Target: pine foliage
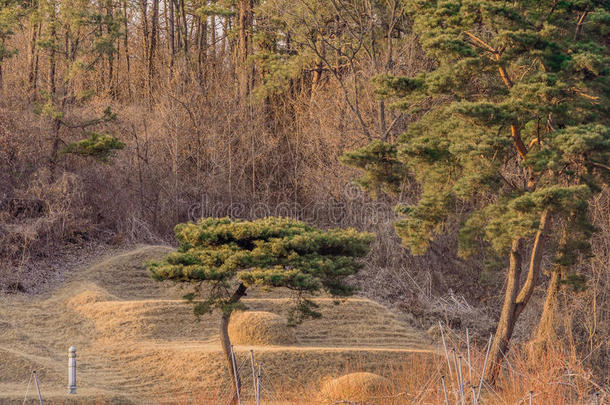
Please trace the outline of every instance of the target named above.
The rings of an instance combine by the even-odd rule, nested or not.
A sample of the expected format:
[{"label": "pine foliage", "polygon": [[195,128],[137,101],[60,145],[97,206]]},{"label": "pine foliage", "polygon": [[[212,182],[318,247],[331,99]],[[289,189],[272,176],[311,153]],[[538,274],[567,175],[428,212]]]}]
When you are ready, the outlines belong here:
[{"label": "pine foliage", "polygon": [[90,136],[79,141],[70,143],[63,151],[62,153],[93,157],[97,160],[107,163],[109,158],[115,150],[122,150],[126,145],[115,137],[105,134],[92,133]]},{"label": "pine foliage", "polygon": [[536,232],[541,214],[548,209],[556,222],[570,221],[572,245],[579,247],[570,254],[586,253],[588,243],[574,243],[588,240],[593,228],[584,215],[591,197],[608,183],[610,148],[609,107],[610,81],[609,54],[604,36],[609,28],[610,5],[601,1],[412,1],[407,6],[424,49],[437,63],[437,68],[413,78],[385,76],[378,78],[380,96],[394,98],[395,106],[414,113],[422,100],[435,100],[433,107],[419,112],[419,118],[395,144],[376,142],[344,156],[344,162],[365,171],[359,185],[373,192],[381,190],[397,193],[401,182],[412,176],[422,188],[417,204],[399,204],[396,210],[404,216],[395,226],[405,245],[415,253],[423,253],[432,239],[444,230],[448,221],[461,221],[460,248],[462,255],[469,255],[482,246],[489,246],[497,253],[505,253],[515,237],[531,237]]},{"label": "pine foliage", "polygon": [[4,59],[10,58],[17,50],[7,44],[7,40],[15,34],[16,29],[19,25],[20,19],[24,13],[24,9],[20,6],[20,2],[12,0],[0,0],[0,68]]},{"label": "pine foliage", "polygon": [[[356,259],[367,254],[373,235],[350,229],[334,229],[326,231],[311,227],[294,219],[271,217],[252,221],[234,220],[227,218],[204,218],[195,223],[184,223],[176,226],[175,235],[180,245],[177,251],[168,255],[164,260],[150,263],[148,269],[152,278],[158,281],[170,280],[195,284],[195,291],[185,297],[191,300],[196,297],[204,285],[210,287],[207,299],[195,305],[195,312],[200,314],[219,309],[225,313],[230,312],[239,304],[231,301],[232,289],[236,283],[249,287],[273,288],[282,287],[295,291],[299,297],[303,294],[325,291],[337,296],[347,296],[353,293],[353,288],[345,283],[345,278],[356,273],[362,265]],[[300,313],[305,314],[311,310],[311,303],[300,301],[297,306]]]}]

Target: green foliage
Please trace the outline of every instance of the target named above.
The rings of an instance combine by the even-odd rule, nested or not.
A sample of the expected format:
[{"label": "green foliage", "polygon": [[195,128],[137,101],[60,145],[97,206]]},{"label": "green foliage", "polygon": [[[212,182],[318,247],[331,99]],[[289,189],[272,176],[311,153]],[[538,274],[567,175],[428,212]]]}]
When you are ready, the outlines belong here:
[{"label": "green foliage", "polygon": [[13,36],[20,22],[21,17],[25,14],[25,10],[20,2],[12,0],[0,0],[0,65],[3,60],[12,56],[16,53],[16,49],[9,47],[6,41]]},{"label": "green foliage", "polygon": [[377,188],[381,188],[385,193],[397,194],[400,190],[400,186],[407,175],[407,171],[405,165],[400,162],[397,157],[397,149],[395,145],[391,145],[382,141],[375,141],[370,144],[356,151],[346,153],[340,159],[342,163],[365,170],[365,175],[357,180],[356,183],[376,196],[378,191]]},{"label": "green foliage", "polygon": [[[232,300],[232,287],[236,283],[249,287],[274,288],[283,287],[295,291],[299,297],[304,293],[328,292],[334,295],[343,296],[352,294],[353,288],[345,283],[345,278],[356,273],[362,267],[356,259],[367,254],[373,234],[358,232],[353,229],[334,229],[326,231],[311,227],[297,220],[272,217],[253,221],[231,220],[227,218],[204,218],[195,223],[185,223],[175,226],[175,234],[180,245],[177,251],[168,255],[164,260],[150,263],[148,267],[150,276],[157,281],[169,280],[194,284],[196,291],[184,297],[192,301],[205,285],[209,288],[207,299],[196,303],[195,312],[201,314],[218,309],[228,314],[240,304]],[[298,301],[297,309],[302,314],[312,316],[315,312],[309,301]]]},{"label": "green foliage", "polygon": [[[342,162],[365,171],[358,184],[374,193],[378,190],[394,193],[404,181],[414,179],[420,184],[421,194],[417,204],[398,204],[397,211],[404,216],[395,225],[404,245],[415,253],[423,253],[432,239],[443,231],[448,220],[460,222],[460,253],[466,257],[488,246],[494,255],[505,253],[514,238],[529,238],[537,231],[542,212],[550,211],[555,225],[563,223],[570,228],[567,245],[572,249],[557,252],[558,260],[566,264],[574,263],[574,258],[587,252],[593,229],[586,216],[589,201],[609,181],[610,135],[609,121],[610,69],[606,35],[609,29],[610,3],[601,1],[538,1],[452,0],[424,1],[408,2],[407,9],[425,52],[436,60],[437,68],[414,77],[381,76],[377,80],[380,95],[394,99],[394,105],[411,113],[424,97],[440,100],[418,114],[420,118],[392,145],[376,142],[344,155]],[[582,27],[575,24],[583,14],[586,19]]]},{"label": "green foliage", "polygon": [[201,16],[217,16],[230,17],[236,15],[235,11],[228,7],[224,7],[218,4],[212,4],[206,5],[201,7],[197,9],[197,14]]},{"label": "green foliage", "polygon": [[[264,72],[265,82],[255,88],[253,96],[260,99],[270,96],[283,93],[286,89],[290,88],[291,82],[301,76],[303,71],[311,66],[312,57],[307,53],[297,54],[297,55],[286,52],[276,51],[260,51],[250,59],[259,66],[261,71]],[[259,33],[254,39],[258,41],[267,41],[264,35]]]},{"label": "green foliage", "polygon": [[[94,2],[80,0],[60,2],[56,0],[40,0],[37,18],[44,21],[42,32],[37,42],[37,46],[48,51],[55,51],[60,56],[65,56],[68,68],[66,74],[67,83],[93,70],[107,57],[112,58],[117,52],[116,45],[117,41],[124,33],[122,29],[125,17],[118,12],[111,14],[106,12],[103,7]],[[64,48],[69,45],[69,49]]]},{"label": "green foliage", "polygon": [[67,154],[72,154],[82,156],[89,156],[103,162],[108,162],[109,158],[115,150],[120,150],[124,148],[125,144],[116,138],[106,134],[101,135],[97,133],[92,133],[90,136],[77,142],[73,142],[63,149],[62,153]]},{"label": "green foliage", "polygon": [[402,36],[395,34],[406,31],[406,24],[402,17],[402,3],[350,0],[338,2],[331,0],[305,0],[301,1],[277,0],[267,0],[256,4],[254,12],[257,22],[254,28],[253,37],[259,50],[253,59],[262,74],[262,79],[253,93],[255,97],[265,97],[282,94],[303,84],[311,81],[313,77],[326,79],[330,78],[342,80],[346,71],[350,71],[354,64],[362,62],[361,54],[370,59],[381,70],[381,55],[387,45],[387,37],[390,33],[393,38],[392,46],[400,47]]},{"label": "green foliage", "polygon": [[64,115],[59,109],[48,95],[44,94],[47,100],[44,104],[35,106],[34,111],[35,113],[52,120],[61,120]]}]

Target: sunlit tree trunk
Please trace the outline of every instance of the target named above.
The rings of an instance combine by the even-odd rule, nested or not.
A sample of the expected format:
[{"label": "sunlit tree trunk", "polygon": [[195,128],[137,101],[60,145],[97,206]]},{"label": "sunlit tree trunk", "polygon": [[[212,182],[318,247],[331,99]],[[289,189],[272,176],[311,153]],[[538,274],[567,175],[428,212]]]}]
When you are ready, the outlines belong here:
[{"label": "sunlit tree trunk", "polygon": [[129,40],[128,19],[128,15],[127,0],[123,0],[124,27],[124,34],[123,39],[124,47],[124,51],[126,66],[126,80],[128,91],[128,95],[130,100],[132,99],[131,80],[131,68],[129,48]]},{"label": "sunlit tree trunk", "polygon": [[205,80],[207,56],[207,22],[204,20],[199,20],[199,30],[198,57],[198,74],[199,84],[202,86]]},{"label": "sunlit tree trunk", "polygon": [[[225,356],[230,373],[233,387],[233,391],[230,403],[235,405],[237,402],[237,393],[239,377],[239,373],[234,373],[231,351],[231,343],[228,330],[230,320],[231,312],[224,312],[221,317],[220,332],[220,337],[222,349]],[[237,303],[242,297],[246,295],[246,287],[241,283],[230,299],[231,304]]]},{"label": "sunlit tree trunk", "polygon": [[527,278],[520,288],[520,279],[522,262],[523,238],[515,238],[512,243],[510,255],[510,260],[503,306],[489,355],[489,360],[485,372],[486,377],[493,385],[498,377],[503,359],[509,348],[509,342],[512,336],[517,320],[531,297],[539,276],[541,262],[550,223],[550,212],[547,208],[541,215],[539,227],[533,244]]},{"label": "sunlit tree trunk", "polygon": [[150,46],[148,50],[148,85],[149,95],[152,96],[153,89],[153,85],[155,80],[155,58],[157,43],[158,24],[159,16],[159,0],[153,0],[152,6],[151,23],[150,42]]},{"label": "sunlit tree trunk", "polygon": [[551,277],[548,286],[542,313],[537,327],[534,339],[530,342],[533,350],[533,354],[539,353],[546,348],[554,346],[559,341],[554,327],[555,323],[555,315],[557,310],[559,293],[561,284],[562,272],[559,266],[551,270]]},{"label": "sunlit tree trunk", "polygon": [[171,81],[173,75],[175,52],[175,19],[174,4],[173,0],[168,0],[169,13],[168,20],[169,42],[170,59],[169,66],[169,77]]},{"label": "sunlit tree trunk", "polygon": [[236,65],[238,70],[240,99],[243,103],[247,100],[250,90],[250,77],[249,70],[247,66],[247,59],[249,54],[250,42],[250,33],[252,21],[252,0],[239,0],[238,7],[238,37],[237,58]]},{"label": "sunlit tree trunk", "polygon": [[[532,355],[536,356],[546,349],[557,346],[559,340],[555,328],[556,318],[559,302],[559,297],[562,287],[561,280],[565,278],[566,274],[566,268],[560,264],[556,264],[550,269],[551,277],[548,285],[542,312],[534,337],[530,342],[530,350]],[[564,225],[561,238],[559,242],[559,256],[566,248],[568,236],[567,226]]]}]

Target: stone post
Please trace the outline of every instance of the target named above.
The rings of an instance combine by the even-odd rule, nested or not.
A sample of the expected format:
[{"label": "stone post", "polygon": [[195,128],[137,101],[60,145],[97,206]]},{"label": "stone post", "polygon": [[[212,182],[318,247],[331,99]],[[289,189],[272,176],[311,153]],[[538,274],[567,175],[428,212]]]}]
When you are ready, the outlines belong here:
[{"label": "stone post", "polygon": [[77,390],[76,381],[76,348],[73,346],[71,346],[68,351],[68,384],[69,394],[76,394],[76,388]]}]

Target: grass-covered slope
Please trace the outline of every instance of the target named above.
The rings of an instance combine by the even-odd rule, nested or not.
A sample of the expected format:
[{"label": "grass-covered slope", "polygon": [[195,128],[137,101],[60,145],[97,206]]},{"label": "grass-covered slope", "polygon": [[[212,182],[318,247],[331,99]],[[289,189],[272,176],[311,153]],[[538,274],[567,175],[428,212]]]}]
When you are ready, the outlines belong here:
[{"label": "grass-covered slope", "polygon": [[[184,398],[220,391],[229,383],[218,341],[217,315],[203,316],[197,321],[190,307],[181,300],[182,291],[175,286],[153,282],[146,274],[144,262],[165,256],[172,249],[160,246],[147,246],[121,254],[110,256],[95,264],[76,270],[64,285],[45,296],[5,296],[0,311],[0,361],[3,366],[0,375],[0,403],[21,402],[25,393],[30,370],[37,369],[43,394],[48,402],[64,403],[68,399],[86,402],[96,401],[121,403],[132,402],[189,401]],[[309,320],[295,328],[296,343],[284,346],[275,344],[236,345],[239,361],[246,362],[250,349],[264,366],[268,390],[278,389],[305,390],[319,387],[324,379],[341,375],[350,367],[377,372],[402,364],[415,356],[427,356],[429,352],[420,334],[402,323],[387,309],[367,299],[351,298],[338,303],[329,297],[315,298],[323,315],[320,319]],[[254,292],[243,301],[250,310],[272,313],[284,318],[290,306],[288,292],[275,292],[270,295]],[[72,345],[78,348],[78,395],[67,396],[67,348]]]}]

